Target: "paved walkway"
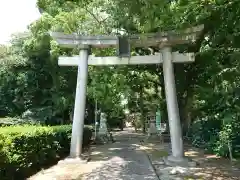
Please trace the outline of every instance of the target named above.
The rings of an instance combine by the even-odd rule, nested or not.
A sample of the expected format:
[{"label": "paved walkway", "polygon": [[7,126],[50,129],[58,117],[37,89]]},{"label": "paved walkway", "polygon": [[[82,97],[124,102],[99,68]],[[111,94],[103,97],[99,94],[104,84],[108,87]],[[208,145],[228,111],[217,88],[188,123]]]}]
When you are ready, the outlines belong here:
[{"label": "paved walkway", "polygon": [[116,142],[111,144],[107,144],[95,147],[92,152],[91,157],[90,164],[96,161],[101,164],[100,166],[88,173],[81,176],[80,180],[159,180],[147,156],[140,148],[140,143],[141,135],[134,133],[129,129],[121,132],[114,133],[114,137],[116,140]]},{"label": "paved walkway", "polygon": [[30,180],[92,180],[158,180],[157,176],[147,156],[143,150],[141,150],[140,140],[143,136],[135,133],[129,129],[127,130],[113,133],[116,142],[103,145],[98,145],[94,147],[91,151],[90,161],[87,163],[65,163],[61,163],[54,166],[44,170],[27,179]]}]

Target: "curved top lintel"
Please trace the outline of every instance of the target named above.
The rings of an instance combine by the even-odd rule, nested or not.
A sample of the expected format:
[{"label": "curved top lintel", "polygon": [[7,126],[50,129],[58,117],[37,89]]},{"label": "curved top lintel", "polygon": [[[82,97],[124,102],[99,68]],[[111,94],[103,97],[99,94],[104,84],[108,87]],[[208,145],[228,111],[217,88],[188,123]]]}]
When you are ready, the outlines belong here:
[{"label": "curved top lintel", "polygon": [[[194,27],[179,31],[173,31],[163,32],[144,34],[139,34],[127,36],[129,43],[132,46],[136,47],[163,46],[170,46],[180,44],[186,44],[195,41],[203,29],[205,25],[200,25]],[[113,46],[115,47],[118,46],[118,36],[112,35],[86,35],[88,36],[78,34],[76,33],[70,34],[66,34],[58,32],[50,32],[50,34],[60,45],[70,47],[75,47],[81,45],[89,45],[93,47],[98,47],[103,48]]]}]

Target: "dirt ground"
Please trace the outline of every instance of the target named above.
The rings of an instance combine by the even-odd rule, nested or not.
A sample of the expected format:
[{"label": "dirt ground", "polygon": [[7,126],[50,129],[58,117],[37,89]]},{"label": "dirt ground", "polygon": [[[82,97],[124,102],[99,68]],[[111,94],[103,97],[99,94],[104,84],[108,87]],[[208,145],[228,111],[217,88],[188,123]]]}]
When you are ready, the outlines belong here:
[{"label": "dirt ground", "polygon": [[[209,154],[205,154],[204,151],[197,148],[194,148],[188,145],[185,145],[185,156],[188,157],[194,161],[198,163],[196,167],[187,168],[185,169],[185,173],[176,175],[173,178],[177,179],[177,177],[188,180],[192,179],[203,180],[203,179],[210,180],[240,180],[240,161],[231,162],[229,159],[221,158],[214,155]],[[156,162],[163,157],[169,154],[169,144],[147,143],[142,143],[142,147],[149,156],[152,162],[155,167],[156,171],[161,179],[162,172],[160,171],[167,167],[163,165],[160,165]]]}]

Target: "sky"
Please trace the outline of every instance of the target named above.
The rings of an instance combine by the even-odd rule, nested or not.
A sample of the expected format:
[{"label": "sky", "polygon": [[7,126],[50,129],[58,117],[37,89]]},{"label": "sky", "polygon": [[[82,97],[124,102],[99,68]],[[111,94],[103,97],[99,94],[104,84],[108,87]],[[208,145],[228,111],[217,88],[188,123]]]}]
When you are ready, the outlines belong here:
[{"label": "sky", "polygon": [[40,17],[40,14],[36,6],[36,1],[38,0],[0,0],[0,22],[1,26],[0,31],[0,44],[6,44],[10,39],[10,38],[13,33],[22,32],[26,30],[28,25]]}]

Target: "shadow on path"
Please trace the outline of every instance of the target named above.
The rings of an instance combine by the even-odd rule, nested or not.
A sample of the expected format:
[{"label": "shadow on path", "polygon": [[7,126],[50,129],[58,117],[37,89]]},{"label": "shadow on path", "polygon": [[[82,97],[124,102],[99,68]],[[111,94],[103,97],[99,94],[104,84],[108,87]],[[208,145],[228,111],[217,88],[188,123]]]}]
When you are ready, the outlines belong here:
[{"label": "shadow on path", "polygon": [[94,169],[90,172],[79,176],[78,180],[103,180],[107,179],[112,180],[159,180],[147,156],[140,148],[140,140],[142,137],[141,135],[134,133],[127,129],[126,131],[114,133],[114,137],[116,141],[115,143],[102,145],[97,146],[93,147],[90,158],[91,158],[89,163],[98,163],[99,166]]}]

